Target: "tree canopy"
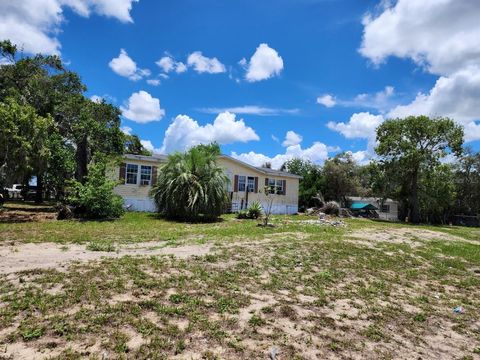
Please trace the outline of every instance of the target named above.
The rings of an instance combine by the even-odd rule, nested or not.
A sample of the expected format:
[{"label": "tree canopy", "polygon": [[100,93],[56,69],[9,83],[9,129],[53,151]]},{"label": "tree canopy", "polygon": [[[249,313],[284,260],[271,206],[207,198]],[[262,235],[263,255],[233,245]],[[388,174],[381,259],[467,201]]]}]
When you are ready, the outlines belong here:
[{"label": "tree canopy", "polygon": [[438,167],[440,160],[449,154],[460,156],[462,152],[463,136],[463,129],[452,120],[447,118],[430,118],[426,116],[411,116],[404,119],[394,119],[388,120],[381,124],[377,130],[377,139],[378,145],[375,150],[381,159],[382,166],[390,173],[395,173],[395,178],[401,182],[401,198],[407,210],[407,215],[411,222],[418,223],[421,219],[419,197],[419,182],[423,176],[428,177]]},{"label": "tree canopy", "polygon": [[0,131],[0,185],[16,182],[28,183],[28,179],[35,175],[37,182],[37,201],[41,201],[44,192],[51,193],[58,197],[63,197],[66,181],[74,176],[77,181],[84,182],[88,174],[88,166],[97,153],[110,156],[121,155],[125,150],[144,154],[148,153],[135,135],[124,135],[120,129],[120,109],[104,101],[95,102],[85,96],[86,87],[82,82],[79,75],[67,69],[58,56],[37,55],[32,57],[19,56],[16,46],[9,41],[0,41],[0,55],[8,60],[0,68],[0,109],[2,124]]}]

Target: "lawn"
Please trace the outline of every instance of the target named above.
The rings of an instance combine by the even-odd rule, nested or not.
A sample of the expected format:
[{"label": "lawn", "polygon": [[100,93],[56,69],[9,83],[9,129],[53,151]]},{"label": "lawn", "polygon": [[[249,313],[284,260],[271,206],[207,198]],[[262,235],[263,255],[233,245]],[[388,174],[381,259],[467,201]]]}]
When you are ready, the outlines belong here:
[{"label": "lawn", "polygon": [[[0,261],[25,258],[25,270],[0,272],[0,359],[25,358],[75,359],[79,358],[184,359],[413,359],[474,359],[480,357],[480,230],[454,227],[425,227],[350,219],[343,228],[305,223],[308,218],[301,216],[278,216],[273,219],[275,228],[261,228],[252,220],[239,221],[227,215],[221,222],[209,224],[191,224],[171,222],[143,213],[128,213],[120,220],[108,222],[54,221],[46,215],[33,221],[0,223]],[[37,269],[29,265],[29,256],[41,258],[45,249],[57,251],[50,261],[63,254],[69,261],[61,267]],[[30,208],[7,211],[34,212]],[[452,310],[459,305],[463,311],[457,314]]]}]

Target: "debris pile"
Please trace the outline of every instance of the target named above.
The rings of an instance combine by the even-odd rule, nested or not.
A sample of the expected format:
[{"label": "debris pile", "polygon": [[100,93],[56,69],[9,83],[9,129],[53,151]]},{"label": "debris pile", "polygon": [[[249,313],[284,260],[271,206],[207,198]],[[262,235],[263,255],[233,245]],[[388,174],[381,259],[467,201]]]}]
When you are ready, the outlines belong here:
[{"label": "debris pile", "polygon": [[[305,210],[305,215],[311,216],[315,216],[320,214],[323,213],[323,208],[313,207]],[[354,216],[350,209],[346,208],[340,208],[339,211],[338,216],[344,218],[350,218],[354,217]]]},{"label": "debris pile", "polygon": [[336,227],[342,227],[346,226],[345,222],[337,217],[333,217],[329,216],[322,212],[318,212],[318,219],[314,220],[304,220],[300,223],[307,224],[322,225],[326,225]]}]

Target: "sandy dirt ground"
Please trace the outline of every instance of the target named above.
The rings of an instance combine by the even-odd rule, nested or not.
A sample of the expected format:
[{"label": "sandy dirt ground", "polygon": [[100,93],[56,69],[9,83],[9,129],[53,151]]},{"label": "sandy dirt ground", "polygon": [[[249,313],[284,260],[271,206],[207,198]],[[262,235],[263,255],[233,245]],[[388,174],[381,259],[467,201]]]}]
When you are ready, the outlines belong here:
[{"label": "sandy dirt ground", "polygon": [[106,258],[119,258],[127,255],[134,256],[141,255],[145,256],[166,255],[172,255],[181,258],[185,258],[196,255],[201,256],[205,255],[210,252],[210,245],[192,245],[176,247],[164,247],[166,242],[146,242],[142,243],[131,244],[118,247],[116,251],[111,252],[86,250],[86,245],[71,244],[67,246],[63,246],[53,243],[43,243],[39,244],[31,243],[16,245],[8,245],[0,247],[0,274],[9,274],[27,270],[55,268],[58,270],[68,267],[69,263],[76,262],[84,262]]}]

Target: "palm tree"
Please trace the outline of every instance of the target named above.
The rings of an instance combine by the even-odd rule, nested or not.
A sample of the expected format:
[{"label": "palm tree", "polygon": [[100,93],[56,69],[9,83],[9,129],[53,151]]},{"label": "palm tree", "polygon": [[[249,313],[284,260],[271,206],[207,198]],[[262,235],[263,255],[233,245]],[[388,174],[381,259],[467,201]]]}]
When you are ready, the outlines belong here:
[{"label": "palm tree", "polygon": [[216,143],[208,145],[200,145],[192,148],[184,153],[177,152],[168,156],[167,163],[161,168],[157,183],[153,188],[151,194],[155,201],[159,213],[169,218],[181,220],[196,221],[203,220],[207,221],[214,220],[224,212],[228,201],[227,190],[227,182],[229,181],[222,168],[217,165],[216,160],[221,151]]}]

